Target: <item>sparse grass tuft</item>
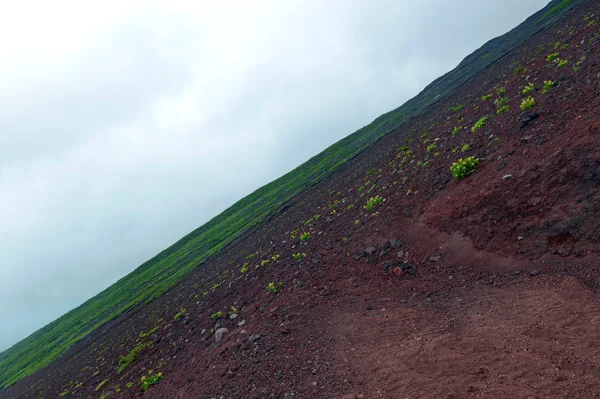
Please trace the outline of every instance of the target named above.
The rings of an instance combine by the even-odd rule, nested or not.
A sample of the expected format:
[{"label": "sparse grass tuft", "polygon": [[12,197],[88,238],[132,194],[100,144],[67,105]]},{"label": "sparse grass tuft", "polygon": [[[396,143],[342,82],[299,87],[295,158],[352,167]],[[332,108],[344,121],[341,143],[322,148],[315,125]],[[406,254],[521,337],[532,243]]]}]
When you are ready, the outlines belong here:
[{"label": "sparse grass tuft", "polygon": [[450,169],[455,179],[460,179],[464,178],[468,175],[476,171],[480,163],[478,159],[472,156],[460,159],[456,162],[451,165]]},{"label": "sparse grass tuft", "polygon": [[521,104],[520,107],[523,111],[529,110],[532,108],[536,105],[535,99],[533,97],[529,97],[524,99],[523,100]]},{"label": "sparse grass tuft", "polygon": [[149,387],[155,384],[160,380],[163,378],[163,374],[160,372],[158,373],[153,375],[147,376],[142,376],[141,379],[141,386],[142,390],[146,391]]},{"label": "sparse grass tuft", "polygon": [[366,205],[364,207],[366,210],[370,212],[371,211],[378,205],[382,202],[383,202],[383,198],[381,196],[377,195],[378,196],[373,197],[368,200]]},{"label": "sparse grass tuft", "polygon": [[475,123],[475,124],[470,131],[475,132],[484,126],[485,126],[486,123],[489,117],[488,116],[484,116]]}]

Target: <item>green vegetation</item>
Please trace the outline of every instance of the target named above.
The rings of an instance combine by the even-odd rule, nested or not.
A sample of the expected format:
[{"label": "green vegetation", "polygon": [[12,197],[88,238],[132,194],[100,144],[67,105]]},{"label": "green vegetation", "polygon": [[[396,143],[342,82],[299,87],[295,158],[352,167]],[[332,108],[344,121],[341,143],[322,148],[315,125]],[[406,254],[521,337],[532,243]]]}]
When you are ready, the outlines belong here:
[{"label": "green vegetation", "polygon": [[497,99],[497,104],[498,106],[502,106],[508,103],[509,101],[509,99],[505,97],[504,97]]},{"label": "green vegetation", "polygon": [[432,144],[430,145],[426,148],[427,153],[428,152],[430,152],[436,149],[437,147],[437,145],[436,144]]},{"label": "green vegetation", "polygon": [[460,159],[456,162],[451,165],[450,169],[455,179],[460,179],[464,178],[468,175],[476,171],[480,163],[478,159],[472,156]]},{"label": "green vegetation", "polygon": [[497,91],[497,95],[501,97],[506,93],[506,89],[504,88],[499,88]]},{"label": "green vegetation", "polygon": [[462,105],[453,106],[455,107],[450,107],[450,110],[454,112],[457,112],[463,109],[464,107],[465,109],[465,105],[461,104]]},{"label": "green vegetation", "polygon": [[559,52],[550,54],[546,57],[546,61],[548,62],[552,62],[553,61],[559,57],[559,53],[557,53]]},{"label": "green vegetation", "polygon": [[383,202],[383,198],[381,196],[377,195],[378,196],[373,197],[368,200],[366,205],[364,207],[366,210],[370,212],[371,211],[378,205],[382,202]]},{"label": "green vegetation", "polygon": [[461,148],[461,152],[465,152],[469,150],[470,149],[470,145],[468,144],[464,144]]},{"label": "green vegetation", "polygon": [[555,14],[560,13],[558,12],[562,11],[574,2],[576,0],[563,0],[562,2],[556,5],[546,12],[536,23],[536,25],[541,23],[548,19]]},{"label": "green vegetation", "polygon": [[489,95],[485,95],[481,97],[482,102],[483,101],[486,101],[491,98],[492,98],[493,95],[491,94],[487,94]]},{"label": "green vegetation", "polygon": [[523,67],[520,66],[518,67],[514,70],[514,75],[516,76],[518,75],[525,70]]},{"label": "green vegetation", "polygon": [[177,320],[185,315],[186,310],[187,309],[183,308],[174,316],[174,320]]},{"label": "green vegetation", "polygon": [[129,353],[125,355],[120,357],[117,371],[120,375],[127,366],[135,361],[139,353],[146,348],[152,343],[148,342],[139,342]]},{"label": "green vegetation", "polygon": [[534,90],[534,88],[535,88],[533,83],[528,83],[530,84],[526,85],[522,92],[524,95],[528,94]]},{"label": "green vegetation", "polygon": [[521,104],[520,107],[523,111],[529,110],[532,108],[536,105],[535,99],[533,97],[529,97],[524,99],[523,100]]},{"label": "green vegetation", "polygon": [[547,80],[549,81],[544,81],[543,93],[546,93],[548,90],[556,85],[557,84],[553,81]]},{"label": "green vegetation", "polygon": [[300,253],[294,254],[293,253],[293,258],[296,260],[301,260],[303,256],[303,254],[299,252]]},{"label": "green vegetation", "polygon": [[211,313],[211,318],[213,319],[217,319],[222,317],[223,316],[223,312],[221,311],[217,311],[219,312],[216,312],[212,314]]},{"label": "green vegetation", "polygon": [[245,262],[240,269],[240,273],[242,273],[243,274],[248,272],[249,270],[248,265],[249,267],[249,263],[247,262]]},{"label": "green vegetation", "polygon": [[562,68],[567,65],[569,61],[567,59],[563,59],[557,58],[558,59],[554,60],[555,64],[560,68]]},{"label": "green vegetation", "polygon": [[509,111],[510,110],[510,106],[508,105],[504,105],[506,106],[503,106],[497,110],[497,114],[500,115],[504,114],[504,113]]},{"label": "green vegetation", "polygon": [[301,234],[300,237],[301,242],[303,243],[307,242],[311,235],[311,233],[309,232],[305,232]]},{"label": "green vegetation", "polygon": [[461,128],[459,127],[455,127],[452,132],[453,137],[454,136],[459,132]]},{"label": "green vegetation", "polygon": [[146,391],[149,387],[155,384],[161,379],[163,378],[163,374],[159,372],[159,373],[153,375],[141,377],[141,386],[142,390]]},{"label": "green vegetation", "polygon": [[472,132],[476,132],[476,131],[484,126],[485,126],[486,123],[489,117],[488,116],[484,116],[475,123],[471,130]]},{"label": "green vegetation", "polygon": [[368,176],[376,172],[376,169],[374,168],[372,168],[370,169],[366,172],[367,177]]},{"label": "green vegetation", "polygon": [[276,283],[274,282],[270,282],[267,286],[267,291],[271,293],[277,293],[279,289],[283,287],[283,283],[281,282]]},{"label": "green vegetation", "polygon": [[108,382],[109,382],[109,379],[105,379],[96,386],[95,391],[97,392],[102,389],[103,386]]}]

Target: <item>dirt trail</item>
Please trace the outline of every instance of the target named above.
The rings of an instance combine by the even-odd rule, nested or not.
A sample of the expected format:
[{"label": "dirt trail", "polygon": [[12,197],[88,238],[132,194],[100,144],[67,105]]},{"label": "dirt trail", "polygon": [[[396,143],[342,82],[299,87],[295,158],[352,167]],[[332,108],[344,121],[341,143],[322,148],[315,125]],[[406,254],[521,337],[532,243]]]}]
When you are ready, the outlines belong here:
[{"label": "dirt trail", "polygon": [[332,321],[332,328],[335,332],[337,356],[347,370],[349,377],[357,382],[357,392],[364,393],[366,398],[464,398],[468,397],[503,398],[588,398],[600,396],[598,381],[600,374],[598,333],[600,324],[598,296],[584,290],[574,278],[543,277],[533,282],[500,289],[486,286],[468,290],[454,290],[431,302],[408,295],[406,302],[393,297],[388,301],[374,303],[370,311],[360,306],[349,307],[339,312]]}]

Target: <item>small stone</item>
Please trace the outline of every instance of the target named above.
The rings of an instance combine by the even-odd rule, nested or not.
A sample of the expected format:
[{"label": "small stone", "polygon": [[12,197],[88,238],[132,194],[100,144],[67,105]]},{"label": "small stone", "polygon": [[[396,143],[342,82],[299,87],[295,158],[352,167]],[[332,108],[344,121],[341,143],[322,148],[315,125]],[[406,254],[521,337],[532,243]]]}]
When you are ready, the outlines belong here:
[{"label": "small stone", "polygon": [[399,267],[394,267],[391,271],[393,275],[394,275],[399,278],[404,276],[405,272]]},{"label": "small stone", "polygon": [[513,175],[511,174],[506,174],[508,175],[504,175],[502,178],[502,180],[512,179],[513,177]]},{"label": "small stone", "polygon": [[404,256],[404,252],[403,250],[399,250],[397,255],[398,257],[398,259],[402,259]]},{"label": "small stone", "polygon": [[201,334],[202,335],[206,334],[207,330],[208,329],[202,329]]},{"label": "small stone", "polygon": [[364,252],[368,255],[370,256],[371,255],[374,253],[375,253],[376,249],[375,247],[367,247]]},{"label": "small stone", "polygon": [[230,331],[226,328],[219,328],[219,329],[215,331],[215,340],[218,344],[229,332]]},{"label": "small stone", "polygon": [[229,316],[230,320],[236,320],[234,319],[238,318],[238,314],[234,313]]},{"label": "small stone", "polygon": [[394,266],[395,262],[391,260],[389,260],[384,263],[384,269],[386,272],[388,271]]},{"label": "small stone", "polygon": [[531,271],[530,274],[532,276],[536,276],[542,273],[541,272],[539,269],[535,269]]},{"label": "small stone", "polygon": [[429,261],[432,262],[439,262],[441,260],[441,256],[437,255],[439,256],[433,256],[429,258]]},{"label": "small stone", "polygon": [[392,248],[397,249],[401,248],[403,245],[403,241],[400,239],[399,239],[393,238],[395,239],[391,239],[389,243]]},{"label": "small stone", "polygon": [[249,339],[250,343],[251,341],[252,343],[257,341],[262,337],[261,334],[251,334],[248,339]]},{"label": "small stone", "polygon": [[521,241],[525,238],[523,236],[519,236],[516,238],[520,241]]},{"label": "small stone", "polygon": [[242,320],[236,324],[238,325],[236,326],[240,327],[244,326],[246,323],[246,321],[244,320]]}]

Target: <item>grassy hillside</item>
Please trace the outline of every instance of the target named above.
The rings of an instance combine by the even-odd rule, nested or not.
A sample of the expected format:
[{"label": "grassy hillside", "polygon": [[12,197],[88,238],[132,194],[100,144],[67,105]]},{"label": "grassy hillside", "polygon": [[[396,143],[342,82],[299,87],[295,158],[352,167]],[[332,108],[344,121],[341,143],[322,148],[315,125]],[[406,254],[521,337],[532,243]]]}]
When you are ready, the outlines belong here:
[{"label": "grassy hillside", "polygon": [[198,267],[209,257],[216,253],[233,240],[265,220],[296,195],[330,174],[346,161],[355,156],[385,135],[401,126],[403,122],[422,113],[427,107],[445,97],[457,87],[467,81],[539,31],[555,24],[573,7],[583,0],[556,0],[503,37],[494,39],[466,58],[457,68],[430,84],[423,92],[400,107],[378,118],[368,125],[335,144],[292,171],[242,199],[227,210],[145,263],[110,287],[4,352],[0,354],[0,391],[60,357],[72,345],[103,324],[136,305],[160,296]]}]

